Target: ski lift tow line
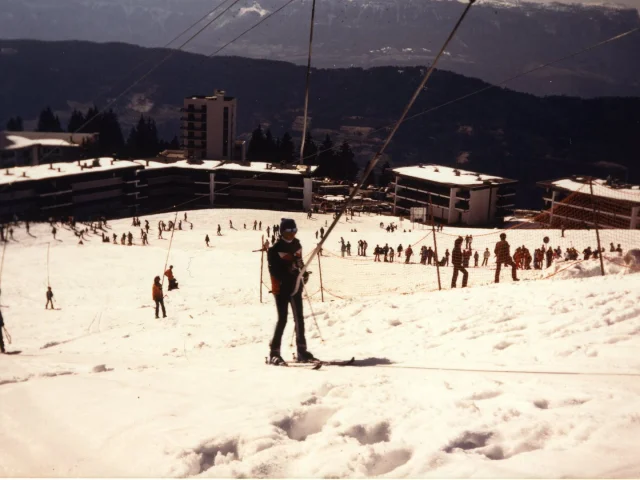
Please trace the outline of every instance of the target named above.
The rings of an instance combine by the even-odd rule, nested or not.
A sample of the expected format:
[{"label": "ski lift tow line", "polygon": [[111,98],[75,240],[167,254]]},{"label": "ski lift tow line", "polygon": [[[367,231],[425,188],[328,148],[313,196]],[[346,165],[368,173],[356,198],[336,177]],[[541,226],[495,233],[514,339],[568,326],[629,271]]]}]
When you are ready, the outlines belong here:
[{"label": "ski lift tow line", "polygon": [[312,7],[310,27],[309,49],[308,56],[308,61],[306,73],[306,82],[305,91],[304,110],[303,127],[300,151],[300,164],[304,164],[304,149],[305,145],[307,128],[308,108],[309,95],[310,77],[311,70],[312,48],[314,26],[315,12],[316,0],[313,0]]},{"label": "ski lift tow line", "polygon": [[405,107],[403,113],[397,121],[378,152],[374,156],[369,163],[359,183],[349,196],[325,234],[321,240],[316,246],[310,258],[303,266],[298,276],[295,289],[292,295],[295,295],[300,287],[302,278],[312,260],[330,235],[342,216],[366,181],[395,134],[406,117],[409,111],[424,88],[432,74],[439,60],[442,56],[464,20],[470,9],[476,0],[468,0],[468,3],[457,22],[432,63],[410,100]]}]

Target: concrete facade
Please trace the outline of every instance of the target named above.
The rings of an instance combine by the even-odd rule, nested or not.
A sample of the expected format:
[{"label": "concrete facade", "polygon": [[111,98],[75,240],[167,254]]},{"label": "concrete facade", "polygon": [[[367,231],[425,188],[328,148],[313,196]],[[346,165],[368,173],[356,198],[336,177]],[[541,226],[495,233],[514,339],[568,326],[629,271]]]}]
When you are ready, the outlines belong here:
[{"label": "concrete facade", "polygon": [[237,111],[237,102],[235,98],[226,96],[224,91],[216,90],[213,96],[193,96],[185,98],[181,116],[182,146],[186,158],[197,159],[211,159],[230,160],[234,158]]},{"label": "concrete facade", "polygon": [[436,221],[451,225],[467,225],[471,226],[490,225],[512,213],[512,209],[515,205],[515,188],[516,181],[499,177],[495,177],[433,164],[414,167],[404,167],[392,170],[397,176],[392,184],[393,212],[398,215],[409,215],[411,207],[428,207],[427,215],[432,215]]}]

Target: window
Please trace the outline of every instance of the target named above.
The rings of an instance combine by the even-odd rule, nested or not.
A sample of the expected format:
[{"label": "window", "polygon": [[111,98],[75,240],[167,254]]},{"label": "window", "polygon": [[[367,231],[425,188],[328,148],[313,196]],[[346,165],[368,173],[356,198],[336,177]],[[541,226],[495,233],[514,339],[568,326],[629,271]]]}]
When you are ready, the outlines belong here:
[{"label": "window", "polygon": [[224,158],[228,156],[229,145],[229,107],[224,107],[223,114],[223,136],[222,138],[223,150],[222,154]]}]

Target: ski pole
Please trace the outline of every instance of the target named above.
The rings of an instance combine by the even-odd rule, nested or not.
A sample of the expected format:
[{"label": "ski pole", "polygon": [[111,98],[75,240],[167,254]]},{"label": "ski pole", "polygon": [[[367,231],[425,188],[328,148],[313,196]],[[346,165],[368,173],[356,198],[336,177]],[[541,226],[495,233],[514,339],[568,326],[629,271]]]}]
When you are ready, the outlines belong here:
[{"label": "ski pole", "polygon": [[309,308],[310,308],[313,320],[317,329],[322,342],[324,344],[324,340],[321,334],[321,332],[318,324],[316,318],[315,314],[313,310],[311,300],[306,290],[306,288],[303,284],[303,289],[305,293],[307,296],[307,300],[309,304]]}]

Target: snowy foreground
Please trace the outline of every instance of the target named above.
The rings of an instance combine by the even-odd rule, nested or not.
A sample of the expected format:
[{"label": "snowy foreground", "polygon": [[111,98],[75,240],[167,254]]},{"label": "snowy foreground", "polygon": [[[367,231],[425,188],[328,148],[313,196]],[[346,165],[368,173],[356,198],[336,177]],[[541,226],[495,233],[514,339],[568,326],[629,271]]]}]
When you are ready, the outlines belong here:
[{"label": "snowy foreground", "polygon": [[[254,218],[268,225],[279,222],[279,212],[217,210],[188,212],[195,229],[176,232],[169,258],[181,288],[167,293],[168,319],[154,319],[150,286],[164,266],[170,240],[156,239],[157,220],[173,220],[173,214],[151,217],[150,247],[104,244],[94,235],[81,247],[69,229],[59,228],[58,241],[53,241],[47,225],[32,225],[31,236],[21,227],[6,250],[2,280],[2,309],[13,343],[8,348],[23,354],[0,356],[0,476],[343,477],[640,477],[640,276],[621,269],[606,277],[570,278],[590,270],[584,266],[546,280],[512,283],[506,270],[501,284],[449,290],[450,268],[442,276],[447,290],[399,295],[388,289],[342,300],[313,296],[313,310],[322,333],[323,344],[305,300],[309,349],[325,360],[356,357],[360,363],[352,367],[284,368],[264,365],[276,310],[266,288],[262,305],[259,299],[260,233],[251,230]],[[351,239],[355,255],[357,238],[366,238],[371,249],[387,235],[377,224],[388,217],[370,216],[339,225],[331,239],[334,252],[340,236]],[[376,263],[376,270],[343,269],[340,291],[366,283],[356,276],[395,275]],[[306,220],[304,214],[295,214],[305,252],[310,253],[315,231],[329,216]],[[132,232],[139,245],[139,231],[127,220],[109,222],[113,233]],[[59,310],[44,310],[48,273]],[[395,232],[392,243],[409,243],[422,234]],[[290,359],[291,322],[283,340],[283,357]],[[329,261],[321,266],[328,279],[340,277]],[[534,248],[540,235],[527,231],[509,236],[528,235]],[[246,221],[248,230],[229,231],[229,217],[238,229]],[[334,262],[357,265],[356,261],[334,258]],[[204,245],[204,234],[211,236],[211,248]],[[219,222],[225,236],[214,235]],[[51,245],[47,270],[47,243]],[[348,233],[356,225],[358,236]]]}]

